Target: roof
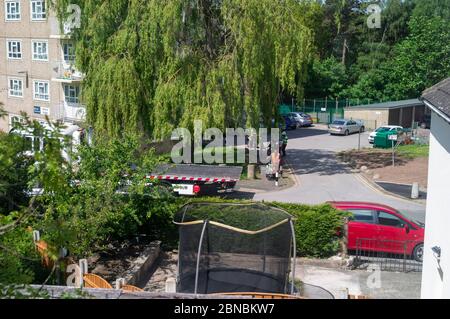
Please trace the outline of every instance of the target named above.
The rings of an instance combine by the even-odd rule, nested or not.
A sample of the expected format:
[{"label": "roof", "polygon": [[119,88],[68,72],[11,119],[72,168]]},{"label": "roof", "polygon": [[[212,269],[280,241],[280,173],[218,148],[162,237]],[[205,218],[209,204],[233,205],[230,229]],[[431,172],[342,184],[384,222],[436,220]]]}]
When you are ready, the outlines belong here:
[{"label": "roof", "polygon": [[372,110],[374,109],[381,110],[385,110],[402,108],[418,106],[424,106],[424,103],[418,99],[408,99],[410,100],[393,101],[381,103],[371,104],[362,105],[356,106],[352,106],[348,108],[346,108],[350,110],[355,109],[368,109]]},{"label": "roof", "polygon": [[442,116],[446,120],[450,123],[450,78],[448,78],[430,88],[424,91],[421,99],[437,113]]}]

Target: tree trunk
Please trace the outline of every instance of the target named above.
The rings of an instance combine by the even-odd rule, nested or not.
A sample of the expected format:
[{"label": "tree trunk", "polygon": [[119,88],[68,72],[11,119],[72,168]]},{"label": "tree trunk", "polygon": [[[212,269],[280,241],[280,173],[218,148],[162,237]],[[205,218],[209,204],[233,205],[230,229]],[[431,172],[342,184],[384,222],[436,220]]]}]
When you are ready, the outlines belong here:
[{"label": "tree trunk", "polygon": [[347,39],[344,39],[344,42],[342,52],[342,64],[345,65],[346,60],[347,44]]}]

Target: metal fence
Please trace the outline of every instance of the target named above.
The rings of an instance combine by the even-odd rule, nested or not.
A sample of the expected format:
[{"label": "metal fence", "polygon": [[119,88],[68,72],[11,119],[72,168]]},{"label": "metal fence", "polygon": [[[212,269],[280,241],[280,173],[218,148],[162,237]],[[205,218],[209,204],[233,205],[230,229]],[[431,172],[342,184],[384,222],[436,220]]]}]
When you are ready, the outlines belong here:
[{"label": "metal fence", "polygon": [[291,106],[287,105],[281,105],[279,109],[279,114],[286,114],[292,112],[301,112],[308,113],[313,119],[314,123],[329,124],[336,119],[340,119],[344,118],[344,106],[330,107],[326,107],[325,105],[321,106],[313,107]]},{"label": "metal fence", "polygon": [[[422,262],[415,261],[413,257],[409,255],[408,248],[411,242],[405,241],[384,240],[368,239],[362,239],[357,239],[354,263],[353,261],[352,269],[366,269],[372,265],[377,265],[381,271],[408,272],[422,272]],[[392,251],[396,251],[396,253],[392,253]]]}]

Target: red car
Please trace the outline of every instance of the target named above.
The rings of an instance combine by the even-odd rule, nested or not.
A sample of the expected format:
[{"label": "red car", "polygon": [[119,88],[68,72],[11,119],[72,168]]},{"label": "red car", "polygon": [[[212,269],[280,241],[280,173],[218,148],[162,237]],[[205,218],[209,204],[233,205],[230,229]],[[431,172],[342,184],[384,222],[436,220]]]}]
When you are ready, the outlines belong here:
[{"label": "red car", "polygon": [[395,209],[391,207],[379,204],[360,202],[330,202],[329,204],[338,209],[352,213],[348,226],[348,250],[354,250],[358,249],[366,251],[370,251],[383,252],[404,255],[406,245],[406,254],[413,257],[417,261],[422,262],[423,258],[424,228],[424,224],[420,222],[411,220],[407,218]]}]

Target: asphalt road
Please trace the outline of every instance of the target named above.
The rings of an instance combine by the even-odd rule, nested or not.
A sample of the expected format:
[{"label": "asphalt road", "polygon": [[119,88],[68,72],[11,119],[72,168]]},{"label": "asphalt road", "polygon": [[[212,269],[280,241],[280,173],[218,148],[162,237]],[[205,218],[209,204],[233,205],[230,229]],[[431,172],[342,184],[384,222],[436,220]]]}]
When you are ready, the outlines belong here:
[{"label": "asphalt road", "polygon": [[[254,200],[260,200],[301,203],[308,204],[319,204],[329,201],[366,201],[389,205],[397,209],[409,217],[422,222],[425,222],[425,205],[387,195],[375,189],[347,167],[339,162],[335,157],[336,153],[340,151],[358,148],[359,134],[347,136],[333,136],[329,135],[325,126],[317,126],[310,128],[304,128],[289,132],[289,142],[286,159],[293,171],[297,182],[296,186],[281,191],[255,194]],[[369,133],[362,133],[360,139],[361,147],[369,147],[368,138]]]}]

